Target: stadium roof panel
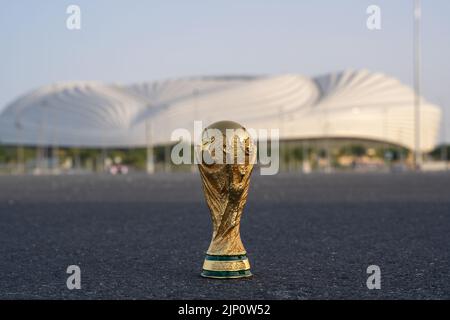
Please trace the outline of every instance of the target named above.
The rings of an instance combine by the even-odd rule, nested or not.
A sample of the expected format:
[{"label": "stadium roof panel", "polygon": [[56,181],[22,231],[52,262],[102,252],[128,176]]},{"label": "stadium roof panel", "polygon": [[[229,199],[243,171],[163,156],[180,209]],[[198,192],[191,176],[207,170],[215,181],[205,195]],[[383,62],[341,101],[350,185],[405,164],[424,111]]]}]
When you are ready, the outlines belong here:
[{"label": "stadium roof panel", "polygon": [[[205,126],[216,121],[227,119],[241,123],[250,128],[280,128],[280,139],[339,138],[352,138],[376,140],[413,148],[414,144],[414,94],[412,90],[395,79],[380,73],[373,73],[366,70],[354,71],[349,70],[310,78],[293,74],[270,76],[207,76],[141,83],[127,86],[105,84],[94,82],[81,82],[59,83],[42,87],[19,98],[6,107],[0,115],[0,142],[10,144],[72,146],[83,147],[141,147],[147,145],[148,128],[150,123],[153,144],[165,144],[170,142],[171,132],[177,128],[185,128],[193,132],[193,120],[203,120]],[[422,99],[421,112],[421,147],[423,151],[431,150],[436,144],[440,121],[440,108]]]}]

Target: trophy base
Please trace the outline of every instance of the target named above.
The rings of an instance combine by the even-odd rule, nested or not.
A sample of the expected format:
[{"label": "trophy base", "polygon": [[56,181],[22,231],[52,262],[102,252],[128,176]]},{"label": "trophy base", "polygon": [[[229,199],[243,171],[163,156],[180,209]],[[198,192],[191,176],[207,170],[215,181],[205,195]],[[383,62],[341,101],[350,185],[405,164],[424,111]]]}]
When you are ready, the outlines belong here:
[{"label": "trophy base", "polygon": [[209,278],[226,279],[230,279],[248,277],[252,276],[252,273],[250,271],[250,265],[248,259],[246,255],[221,256],[219,255],[206,255],[203,266],[203,270],[201,276]]}]

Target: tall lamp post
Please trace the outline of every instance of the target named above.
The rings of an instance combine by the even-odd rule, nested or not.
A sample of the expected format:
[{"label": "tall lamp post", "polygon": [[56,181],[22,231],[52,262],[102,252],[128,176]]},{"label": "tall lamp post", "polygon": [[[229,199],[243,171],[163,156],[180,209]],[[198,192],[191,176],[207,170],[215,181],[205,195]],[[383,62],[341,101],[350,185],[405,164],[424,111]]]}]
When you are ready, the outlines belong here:
[{"label": "tall lamp post", "polygon": [[21,134],[22,125],[20,121],[20,118],[18,114],[16,114],[15,124],[16,138],[17,143],[16,147],[17,159],[17,173],[22,175],[25,171],[24,158],[24,153]]},{"label": "tall lamp post", "polygon": [[421,11],[421,4],[420,0],[415,0],[414,7],[414,134],[415,139],[414,144],[415,148],[414,153],[414,166],[415,170],[419,170],[422,163],[422,158],[420,141],[421,135],[420,112],[420,103],[421,105],[420,97],[421,83],[420,78],[421,56],[421,37],[420,33]]},{"label": "tall lamp post", "polygon": [[448,148],[446,142],[446,132],[447,134],[446,125],[446,114],[444,106],[442,109],[442,141],[441,156],[441,160],[444,161],[444,167],[445,171],[448,171]]},{"label": "tall lamp post", "polygon": [[155,172],[154,157],[153,149],[152,132],[152,127],[151,118],[150,120],[148,116],[145,120],[145,124],[146,142],[146,151],[147,157],[146,170],[148,174],[152,174]]}]

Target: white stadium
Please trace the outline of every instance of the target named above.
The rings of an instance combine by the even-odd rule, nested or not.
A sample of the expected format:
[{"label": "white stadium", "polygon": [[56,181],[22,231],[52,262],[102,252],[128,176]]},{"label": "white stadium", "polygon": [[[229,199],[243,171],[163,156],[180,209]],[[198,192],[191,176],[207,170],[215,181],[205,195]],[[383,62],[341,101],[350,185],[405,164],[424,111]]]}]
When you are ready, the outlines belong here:
[{"label": "white stadium", "polygon": [[[280,128],[280,140],[336,139],[356,139],[378,141],[414,150],[414,94],[411,89],[393,78],[383,74],[364,70],[332,73],[312,78],[292,74],[271,76],[207,77],[187,78],[128,85],[111,85],[93,82],[58,83],[42,87],[26,94],[7,106],[0,115],[0,143],[13,145],[79,147],[124,148],[146,147],[151,139],[152,145],[166,145],[170,143],[171,132],[177,128],[185,128],[192,131],[194,120],[202,120],[205,125],[221,120],[233,120],[249,128],[260,129]],[[441,115],[439,107],[421,99],[420,136],[420,151],[429,151],[436,146]]]}]

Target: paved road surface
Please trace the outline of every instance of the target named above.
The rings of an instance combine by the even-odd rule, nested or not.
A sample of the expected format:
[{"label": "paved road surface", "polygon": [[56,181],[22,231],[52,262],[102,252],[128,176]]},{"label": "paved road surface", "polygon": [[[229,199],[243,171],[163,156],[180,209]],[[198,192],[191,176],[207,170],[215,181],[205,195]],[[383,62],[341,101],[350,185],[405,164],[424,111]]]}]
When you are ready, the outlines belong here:
[{"label": "paved road surface", "polygon": [[[332,298],[393,299],[450,298],[450,174],[393,174],[281,175],[274,177],[253,176],[249,200],[242,219],[242,235],[255,275],[252,279],[227,281],[204,279],[199,276],[204,254],[210,240],[211,226],[198,175],[180,174],[176,175],[136,176],[96,176],[20,177],[0,176],[0,299],[24,298],[77,299],[81,298],[194,299],[303,299]],[[372,264],[380,265],[382,273],[382,289],[369,291],[366,286],[366,267]],[[81,266],[82,290],[69,291],[66,287],[66,267],[73,264]]]}]

